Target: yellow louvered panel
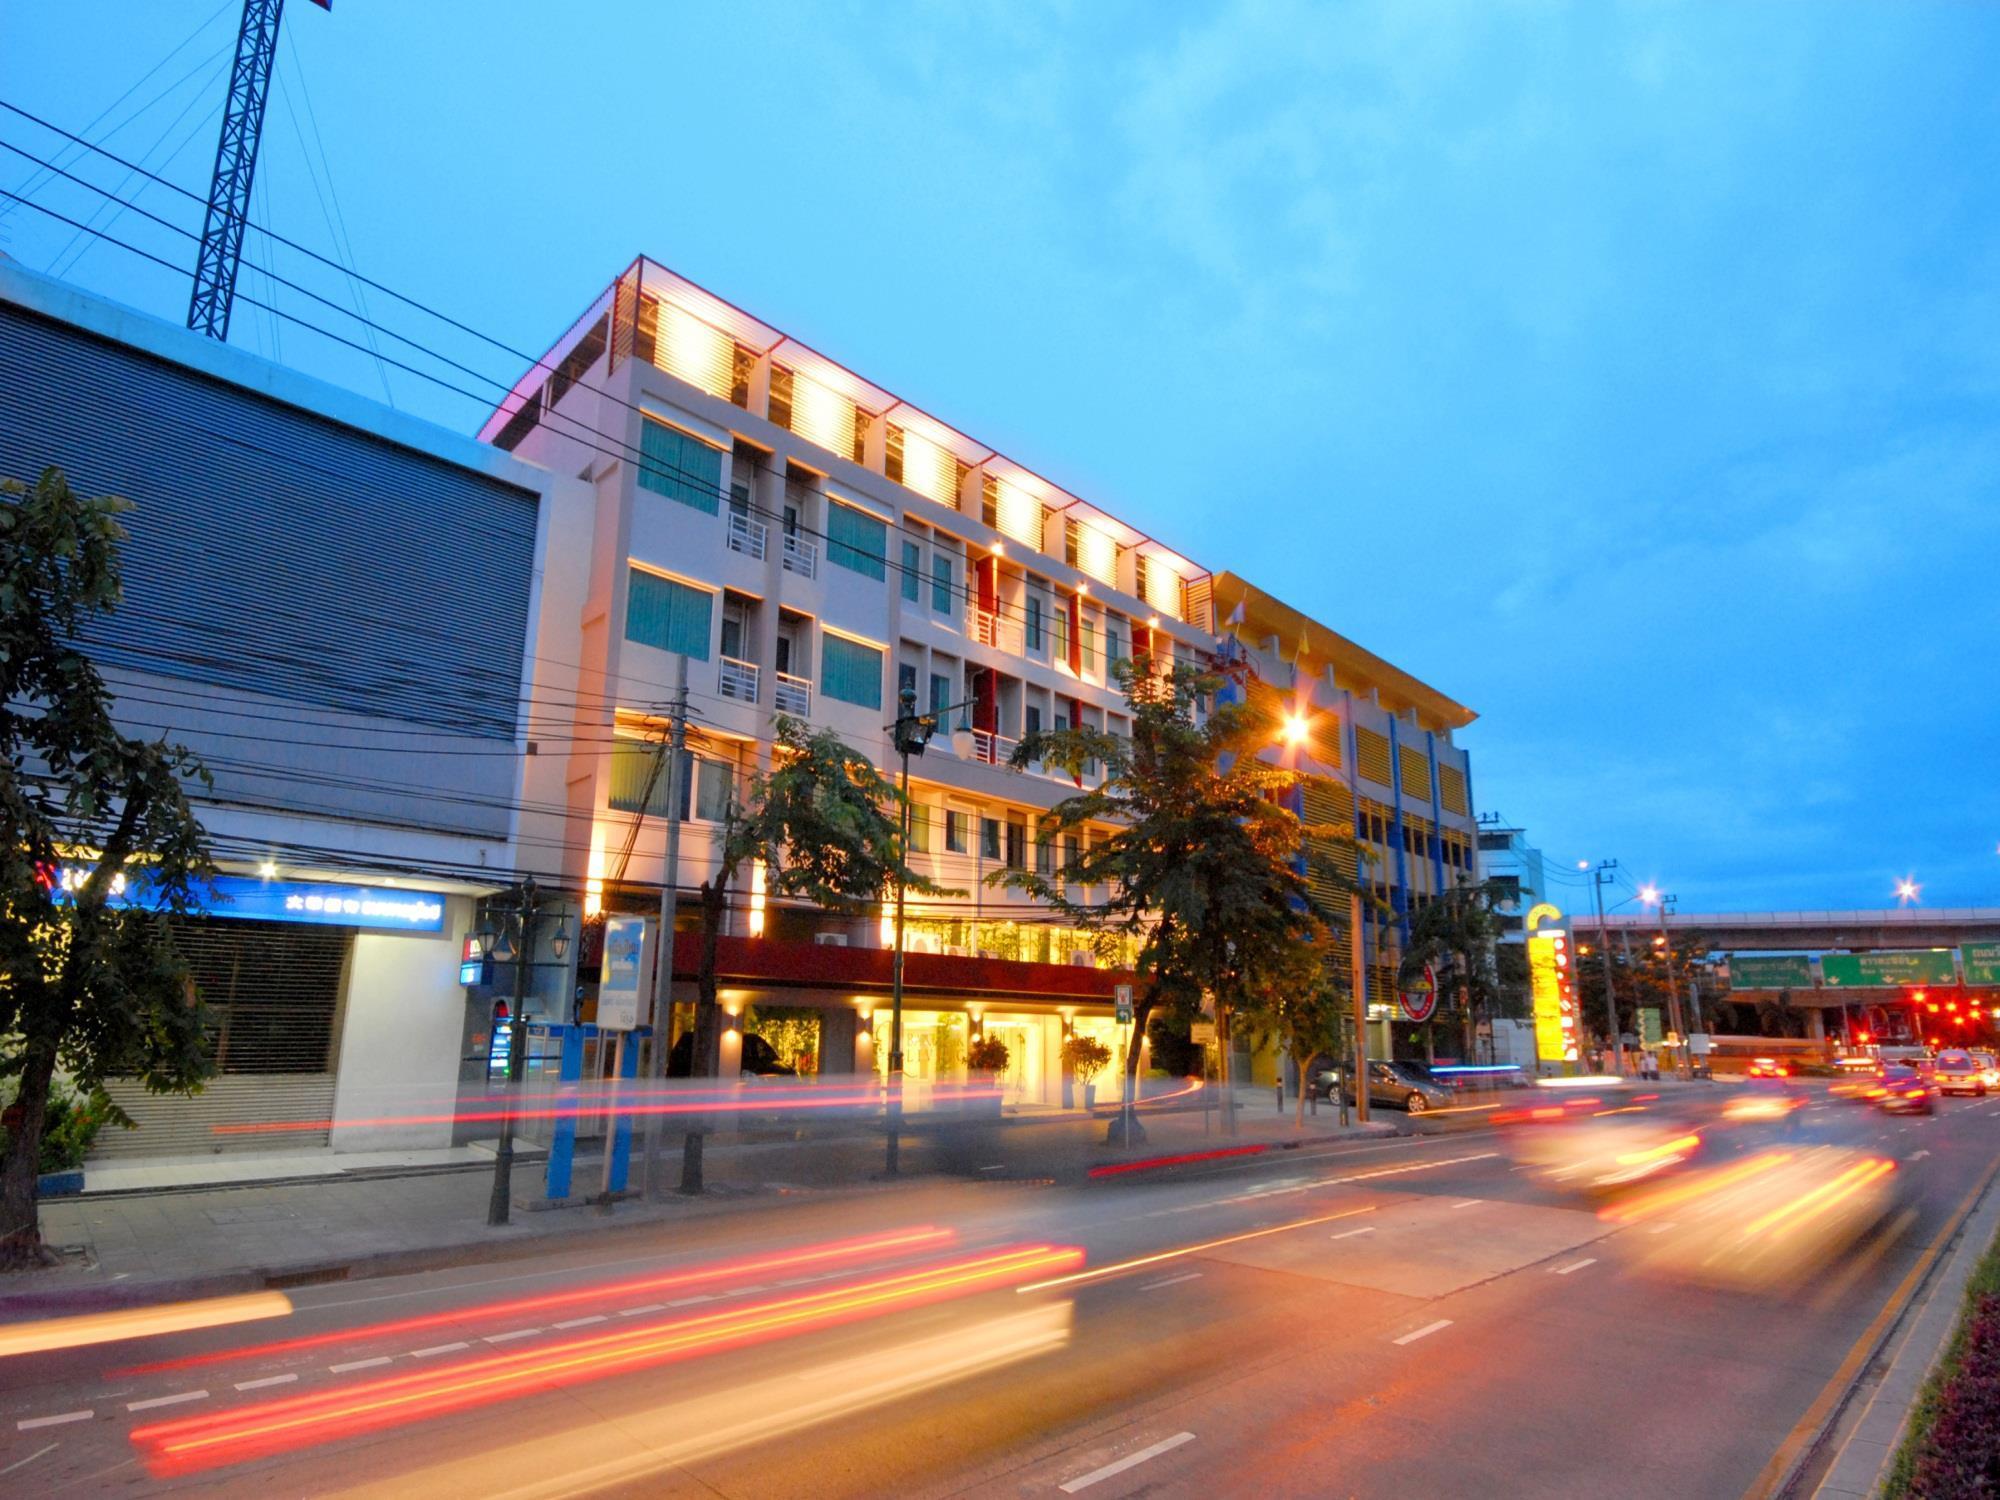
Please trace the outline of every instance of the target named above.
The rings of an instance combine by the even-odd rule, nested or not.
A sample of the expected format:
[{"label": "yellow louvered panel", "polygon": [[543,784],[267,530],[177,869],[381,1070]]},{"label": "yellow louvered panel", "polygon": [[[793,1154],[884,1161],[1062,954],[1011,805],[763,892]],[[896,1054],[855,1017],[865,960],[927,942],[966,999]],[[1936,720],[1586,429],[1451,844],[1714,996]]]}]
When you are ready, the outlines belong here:
[{"label": "yellow louvered panel", "polygon": [[1431,799],[1431,786],[1428,760],[1424,753],[1410,746],[1400,746],[1403,796],[1407,801],[1428,804]]},{"label": "yellow louvered panel", "polygon": [[1358,768],[1360,775],[1380,786],[1388,787],[1393,785],[1389,742],[1386,736],[1364,728],[1357,728],[1356,735]]},{"label": "yellow louvered panel", "polygon": [[1454,767],[1442,764],[1439,768],[1439,793],[1442,807],[1446,812],[1462,816],[1469,816],[1469,807],[1464,772]]}]

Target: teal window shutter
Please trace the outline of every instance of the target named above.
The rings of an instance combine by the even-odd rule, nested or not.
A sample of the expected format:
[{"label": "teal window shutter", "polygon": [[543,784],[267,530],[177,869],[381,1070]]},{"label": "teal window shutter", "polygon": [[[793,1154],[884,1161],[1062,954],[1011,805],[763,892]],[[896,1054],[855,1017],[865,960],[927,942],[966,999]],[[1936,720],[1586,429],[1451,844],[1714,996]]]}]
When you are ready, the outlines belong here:
[{"label": "teal window shutter", "polygon": [[[650,815],[665,817],[667,810],[667,772],[656,746],[637,741],[619,740],[613,744],[609,805],[616,811],[633,812],[643,811]],[[649,778],[652,784],[648,795]]]},{"label": "teal window shutter", "polygon": [[837,565],[879,581],[886,577],[887,527],[883,521],[853,507],[834,502],[829,505],[828,526],[828,559]]},{"label": "teal window shutter", "polygon": [[874,710],[881,709],[884,653],[878,649],[828,633],[823,637],[821,655],[821,692],[828,697]]},{"label": "teal window shutter", "polygon": [[638,482],[640,486],[712,515],[719,512],[722,451],[655,419],[643,418]]},{"label": "teal window shutter", "polygon": [[921,581],[921,550],[917,543],[905,540],[901,545],[902,568],[900,583],[902,598],[913,602],[919,599]]},{"label": "teal window shutter", "polygon": [[625,635],[629,640],[705,661],[710,657],[710,628],[714,597],[711,593],[633,567],[630,571]]},{"label": "teal window shutter", "polygon": [[933,554],[932,610],[951,614],[953,602],[953,568],[950,556],[940,551]]}]

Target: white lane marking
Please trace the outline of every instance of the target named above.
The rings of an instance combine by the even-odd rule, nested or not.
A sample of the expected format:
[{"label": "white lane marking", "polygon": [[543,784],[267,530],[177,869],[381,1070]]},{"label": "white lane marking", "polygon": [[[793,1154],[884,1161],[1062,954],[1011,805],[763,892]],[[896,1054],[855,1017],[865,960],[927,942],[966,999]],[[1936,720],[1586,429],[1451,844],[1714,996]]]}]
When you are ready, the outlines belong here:
[{"label": "white lane marking", "polygon": [[566,1330],[604,1322],[608,1320],[605,1315],[590,1315],[582,1317],[557,1322],[552,1325],[555,1329]]},{"label": "white lane marking", "polygon": [[1931,1155],[1930,1151],[1926,1150],[1919,1150],[1905,1159],[1913,1162],[1927,1157]]},{"label": "white lane marking", "polygon": [[1669,1231],[1675,1227],[1672,1222],[1666,1222],[1655,1226],[1649,1230],[1649,1234],[1656,1235],[1664,1233]]},{"label": "white lane marking", "polygon": [[14,1472],[59,1447],[61,1443],[57,1442],[49,1444],[24,1458],[0,1470],[0,1476]]},{"label": "white lane marking", "polygon": [[1454,1203],[1449,1206],[1453,1209],[1462,1209],[1480,1204],[1484,1200],[1476,1199],[1470,1199]]},{"label": "white lane marking", "polygon": [[1337,1233],[1330,1236],[1333,1241],[1375,1232],[1375,1226],[1365,1226],[1363,1227]]},{"label": "white lane marking", "polygon": [[1063,1493],[1074,1494],[1193,1440],[1196,1436],[1190,1432],[1181,1432],[1058,1486]]},{"label": "white lane marking", "polygon": [[468,1341],[458,1341],[413,1351],[410,1357],[420,1359],[467,1349],[471,1346]]},{"label": "white lane marking", "polygon": [[665,1305],[670,1308],[681,1307],[703,1303],[717,1299],[715,1294],[698,1294],[671,1301]]},{"label": "white lane marking", "polygon": [[48,1416],[21,1420],[17,1422],[17,1430],[24,1431],[92,1419],[94,1414],[93,1410],[79,1410]]},{"label": "white lane marking", "polygon": [[1396,1345],[1407,1345],[1452,1325],[1451,1319],[1441,1319],[1393,1340]]},{"label": "white lane marking", "polygon": [[329,1368],[332,1373],[345,1373],[362,1369],[378,1367],[390,1364],[392,1361],[390,1356],[380,1356],[371,1358],[331,1365]]},{"label": "white lane marking", "polygon": [[1561,1267],[1552,1268],[1552,1274],[1568,1275],[1597,1263],[1597,1257],[1587,1257]]},{"label": "white lane marking", "polygon": [[637,1316],[660,1312],[666,1310],[667,1303],[652,1303],[622,1310],[617,1315],[621,1317]]},{"label": "white lane marking", "polygon": [[209,1392],[203,1389],[125,1403],[129,1412],[135,1412],[184,1403],[208,1398]]},{"label": "white lane marking", "polygon": [[1486,1152],[1385,1169],[1327,1180],[1335,1185],[1373,1179],[1382,1176],[1402,1174],[1497,1157],[1499,1152]]},{"label": "white lane marking", "polygon": [[234,1386],[239,1391],[248,1391],[265,1388],[297,1381],[299,1377],[295,1372],[238,1382]]},{"label": "white lane marking", "polygon": [[510,1331],[497,1335],[485,1336],[482,1341],[492,1344],[497,1344],[537,1335],[544,1331],[540,1328],[528,1328]]},{"label": "white lane marking", "polygon": [[1141,1285],[1140,1289],[1145,1290],[1158,1289],[1200,1278],[1204,1273],[1196,1271],[1181,1274]]}]

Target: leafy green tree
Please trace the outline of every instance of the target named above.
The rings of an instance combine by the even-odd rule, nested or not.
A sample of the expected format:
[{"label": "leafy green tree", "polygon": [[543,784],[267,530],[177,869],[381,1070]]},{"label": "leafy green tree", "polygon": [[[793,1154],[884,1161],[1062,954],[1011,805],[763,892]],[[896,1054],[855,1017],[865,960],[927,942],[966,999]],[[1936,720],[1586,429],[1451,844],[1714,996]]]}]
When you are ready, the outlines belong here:
[{"label": "leafy green tree", "polygon": [[[1145,660],[1120,663],[1117,669],[1132,721],[1129,739],[1086,725],[1026,735],[1011,760],[1017,771],[1037,763],[1066,770],[1083,783],[1100,766],[1103,780],[1065,799],[1041,820],[1042,835],[1072,853],[1052,873],[1005,869],[988,882],[1026,890],[1081,926],[1133,939],[1137,948],[1134,1035],[1144,1035],[1152,1012],[1163,1007],[1190,1016],[1208,996],[1215,1002],[1218,1045],[1228,1067],[1231,1015],[1240,1005],[1245,974],[1265,969],[1277,952],[1310,940],[1316,926],[1301,858],[1306,827],[1279,799],[1298,776],[1261,758],[1274,741],[1276,725],[1267,711],[1242,701],[1200,711],[1225,679],[1184,666],[1159,674]],[[1139,1048],[1132,1047],[1125,1058],[1121,1112],[1109,1130],[1113,1141],[1144,1139],[1134,1112]],[[1085,891],[1103,892],[1101,901],[1085,902]],[[1227,1093],[1224,1118],[1234,1127]]]},{"label": "leafy green tree", "polygon": [[1332,978],[1330,934],[1323,928],[1305,940],[1274,951],[1266,965],[1245,975],[1244,991],[1245,1019],[1257,1035],[1280,1042],[1300,1072],[1295,1108],[1295,1127],[1303,1128],[1306,1097],[1312,1086],[1308,1071],[1313,1057],[1322,1052],[1339,1054],[1345,1037],[1344,1022],[1351,1012],[1351,998]]},{"label": "leafy green tree", "polygon": [[[0,827],[0,1077],[16,1086],[0,1177],[0,1265],[42,1262],[35,1180],[53,1081],[60,1067],[104,1110],[101,1085],[110,1076],[134,1076],[156,1091],[194,1091],[210,1069],[202,1011],[173,932],[172,918],[199,908],[212,867],[205,836],[187,800],[187,782],[207,782],[206,772],[185,748],[125,736],[113,722],[111,693],[77,641],[93,619],[116,610],[121,600],[122,497],[79,497],[59,469],[47,469],[33,485],[0,480]],[[113,904],[127,890],[147,896],[141,905]]]},{"label": "leafy green tree", "polygon": [[[700,887],[700,943],[692,1072],[699,1077],[715,1077],[719,1064],[721,1025],[717,991],[718,946],[731,888],[747,864],[760,860],[766,868],[766,890],[774,896],[802,898],[828,910],[859,916],[902,884],[909,893],[953,897],[964,892],[940,886],[909,866],[902,831],[900,789],[830,729],[817,730],[797,719],[778,716],[772,769],[754,778],[743,801],[728,807],[717,869]],[[703,1190],[702,1131],[694,1130],[684,1138],[682,1193],[699,1193]]]},{"label": "leafy green tree", "polygon": [[1494,908],[1500,896],[1497,887],[1460,878],[1459,883],[1437,894],[1415,914],[1399,968],[1399,981],[1407,984],[1421,977],[1427,965],[1436,971],[1440,987],[1449,987],[1457,1001],[1463,1036],[1464,1060],[1472,1060],[1477,1014],[1493,1012],[1502,994],[1493,954],[1499,927]]}]

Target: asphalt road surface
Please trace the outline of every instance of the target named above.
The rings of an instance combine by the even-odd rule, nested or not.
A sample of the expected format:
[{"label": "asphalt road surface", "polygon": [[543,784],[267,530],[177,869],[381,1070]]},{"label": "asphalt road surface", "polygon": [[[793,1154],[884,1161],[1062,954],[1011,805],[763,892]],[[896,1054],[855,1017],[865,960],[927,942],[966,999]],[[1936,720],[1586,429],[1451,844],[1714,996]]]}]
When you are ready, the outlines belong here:
[{"label": "asphalt road surface", "polygon": [[[1634,1092],[1593,1100],[1559,1122],[1493,1129],[1466,1119],[1407,1139],[1150,1166],[1077,1185],[937,1183],[755,1210],[538,1260],[291,1291],[288,1315],[0,1358],[0,1491],[11,1495],[768,1496],[984,1495],[1737,1496],[1752,1492],[1922,1255],[1995,1167],[2000,1100],[1943,1100],[1936,1118],[1887,1116],[1811,1087],[1782,1119],[1726,1118],[1726,1101],[1755,1096],[1724,1085],[1638,1103]],[[1557,1179],[1549,1159],[1601,1151],[1602,1126],[1628,1130],[1603,1158],[1641,1176],[1607,1191]],[[1655,1173],[1660,1153],[1692,1134],[1701,1145]]]}]

